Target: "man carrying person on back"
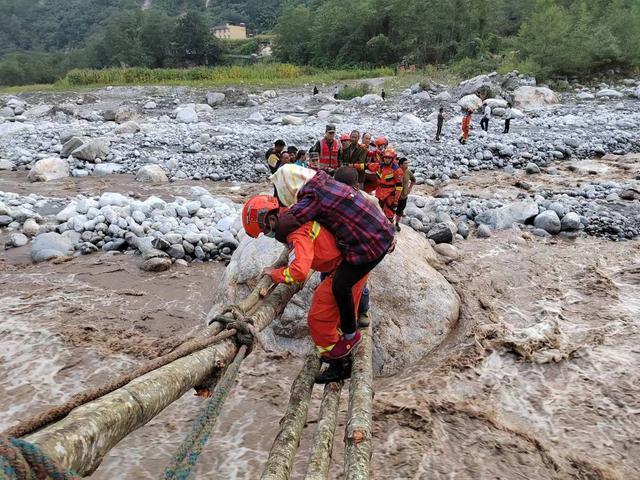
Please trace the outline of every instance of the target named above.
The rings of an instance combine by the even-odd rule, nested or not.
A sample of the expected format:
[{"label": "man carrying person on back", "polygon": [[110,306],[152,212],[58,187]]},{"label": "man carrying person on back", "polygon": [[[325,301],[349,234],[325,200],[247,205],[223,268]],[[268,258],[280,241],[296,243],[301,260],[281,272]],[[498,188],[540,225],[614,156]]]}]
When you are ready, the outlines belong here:
[{"label": "man carrying person on back", "polygon": [[318,152],[318,160],[317,169],[326,173],[332,176],[337,168],[339,167],[342,155],[342,145],[335,137],[336,129],[334,125],[327,125],[325,131],[325,136],[320,140],[310,149],[310,152]]},{"label": "man carrying person on back", "polygon": [[289,235],[307,222],[315,220],[334,234],[337,245],[344,255],[344,260],[337,268],[333,279],[332,290],[339,309],[341,330],[343,334],[330,353],[332,358],[343,358],[362,340],[360,334],[357,330],[355,302],[352,289],[374,269],[395,246],[395,230],[379,209],[352,187],[338,182],[322,171],[316,172],[293,165],[286,165],[271,177],[283,205],[290,208],[279,216],[278,224],[275,230],[276,239],[285,243]]}]

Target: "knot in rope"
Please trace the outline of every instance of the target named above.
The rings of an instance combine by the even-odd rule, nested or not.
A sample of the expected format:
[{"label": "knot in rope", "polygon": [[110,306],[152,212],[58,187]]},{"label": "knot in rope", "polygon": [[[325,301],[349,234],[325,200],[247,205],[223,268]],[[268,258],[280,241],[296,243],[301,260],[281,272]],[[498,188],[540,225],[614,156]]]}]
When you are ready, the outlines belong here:
[{"label": "knot in rope", "polygon": [[39,447],[26,441],[12,437],[0,436],[0,474],[2,479],[19,480],[80,480],[80,476],[73,472],[68,471],[55,461],[46,455]]},{"label": "knot in rope", "polygon": [[[251,351],[256,341],[260,344],[258,333],[251,319],[247,319],[243,311],[238,306],[232,305],[225,308],[221,315],[215,316],[213,320],[220,323],[228,330],[232,329],[236,330],[236,336],[237,342],[241,345],[246,345],[250,352]],[[230,317],[226,315],[232,315]]]}]

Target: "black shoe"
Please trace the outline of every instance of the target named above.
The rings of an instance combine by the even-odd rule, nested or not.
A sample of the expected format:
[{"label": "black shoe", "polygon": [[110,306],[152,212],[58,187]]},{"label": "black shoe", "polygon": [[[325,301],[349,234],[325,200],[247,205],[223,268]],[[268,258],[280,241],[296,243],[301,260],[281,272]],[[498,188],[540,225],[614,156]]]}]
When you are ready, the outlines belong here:
[{"label": "black shoe", "polygon": [[345,380],[351,377],[352,363],[351,356],[348,357],[330,361],[329,367],[317,376],[316,375],[315,384],[326,384]]},{"label": "black shoe", "polygon": [[369,317],[368,312],[363,313],[359,314],[357,321],[358,328],[366,328],[370,326],[370,321]]},{"label": "black shoe", "polygon": [[399,232],[401,231],[401,227],[399,223],[398,225],[396,222],[395,227],[396,231]]}]

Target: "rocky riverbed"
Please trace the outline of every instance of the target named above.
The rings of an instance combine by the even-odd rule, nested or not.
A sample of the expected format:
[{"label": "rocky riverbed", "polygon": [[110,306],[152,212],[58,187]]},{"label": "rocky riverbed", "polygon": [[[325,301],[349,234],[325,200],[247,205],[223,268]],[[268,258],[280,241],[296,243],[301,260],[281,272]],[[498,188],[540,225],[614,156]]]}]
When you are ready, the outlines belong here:
[{"label": "rocky riverbed", "polygon": [[[203,323],[211,306],[220,299],[225,267],[243,241],[238,212],[248,195],[270,191],[262,153],[276,137],[304,149],[320,136],[326,122],[386,135],[411,162],[418,180],[403,220],[402,241],[421,245],[422,274],[443,276],[461,299],[460,317],[431,335],[423,317],[419,336],[409,336],[411,321],[394,326],[394,311],[412,311],[388,298],[378,300],[381,318],[373,320],[379,376],[376,380],[374,478],[631,478],[640,468],[637,374],[639,327],[640,148],[637,80],[566,84],[566,93],[553,92],[528,77],[483,75],[455,87],[424,82],[392,95],[384,102],[374,94],[345,103],[300,90],[215,92],[174,87],[113,88],[75,93],[38,93],[0,97],[0,245],[0,343],[0,429],[149,358],[166,353]],[[247,361],[239,383],[195,473],[204,476],[214,472],[224,478],[257,478],[286,405],[289,386],[301,363],[299,356],[305,335],[303,300],[294,302],[266,338],[275,352],[257,352]],[[114,449],[92,478],[157,478],[197,414],[201,400],[187,395]],[[479,94],[491,96],[495,114],[488,135],[474,128],[470,144],[458,144],[460,107],[478,106]],[[321,395],[317,388],[293,478],[301,478]],[[406,275],[401,288],[412,289],[411,248],[406,246],[395,261]],[[501,135],[500,117],[507,99],[516,105],[511,134]],[[442,143],[435,143],[434,111],[444,105],[447,117]],[[332,478],[341,478],[342,439],[338,434]],[[386,272],[373,282],[372,302],[390,280]],[[405,296],[429,307],[416,289]],[[341,428],[346,416],[346,395],[341,403]],[[430,239],[430,245],[410,230]]]}]

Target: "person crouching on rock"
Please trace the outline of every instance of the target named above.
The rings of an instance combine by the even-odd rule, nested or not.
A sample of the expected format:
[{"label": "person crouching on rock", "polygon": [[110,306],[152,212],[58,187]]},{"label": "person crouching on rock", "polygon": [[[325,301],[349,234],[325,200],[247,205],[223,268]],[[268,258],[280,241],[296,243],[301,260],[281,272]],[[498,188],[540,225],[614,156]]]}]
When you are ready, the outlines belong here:
[{"label": "person crouching on rock", "polygon": [[308,222],[315,220],[335,236],[336,244],[344,256],[344,260],[338,265],[333,278],[332,291],[340,313],[340,325],[343,335],[330,352],[330,357],[335,359],[345,357],[361,340],[360,334],[357,330],[355,302],[352,289],[374,269],[395,246],[395,229],[375,205],[370,202],[355,189],[337,181],[324,172],[306,169],[293,165],[285,165],[271,177],[283,205],[290,208],[279,216],[279,220],[275,231],[277,240],[286,243],[289,235]]},{"label": "person crouching on rock", "polygon": [[[262,273],[270,276],[274,283],[291,285],[305,283],[312,270],[325,274],[314,293],[308,315],[308,327],[313,341],[323,360],[329,363],[329,367],[316,378],[317,383],[327,383],[346,379],[351,376],[350,362],[343,359],[344,355],[337,356],[333,353],[340,341],[340,312],[333,291],[333,273],[343,260],[342,252],[338,249],[334,235],[316,221],[309,221],[292,231],[286,238],[286,243],[290,251],[288,266],[279,268],[266,267]],[[243,208],[242,217],[244,229],[249,236],[256,238],[261,234],[273,237],[278,226],[280,213],[278,201],[274,196],[258,195],[249,199]],[[351,293],[355,301],[359,302],[368,277],[366,275],[353,286]]]}]

